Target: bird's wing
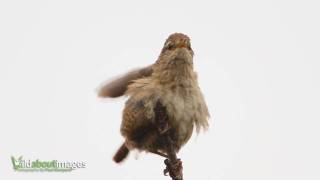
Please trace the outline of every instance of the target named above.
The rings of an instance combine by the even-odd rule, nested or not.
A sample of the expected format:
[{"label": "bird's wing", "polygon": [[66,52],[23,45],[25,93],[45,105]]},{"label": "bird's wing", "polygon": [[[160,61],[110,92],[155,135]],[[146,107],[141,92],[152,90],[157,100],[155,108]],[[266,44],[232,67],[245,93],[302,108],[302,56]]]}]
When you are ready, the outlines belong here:
[{"label": "bird's wing", "polygon": [[123,75],[116,79],[106,83],[102,84],[98,91],[98,96],[102,98],[109,97],[114,98],[118,97],[123,96],[126,91],[129,84],[134,80],[150,76],[152,73],[153,72],[152,65],[149,65],[149,66],[142,68],[134,70]]}]

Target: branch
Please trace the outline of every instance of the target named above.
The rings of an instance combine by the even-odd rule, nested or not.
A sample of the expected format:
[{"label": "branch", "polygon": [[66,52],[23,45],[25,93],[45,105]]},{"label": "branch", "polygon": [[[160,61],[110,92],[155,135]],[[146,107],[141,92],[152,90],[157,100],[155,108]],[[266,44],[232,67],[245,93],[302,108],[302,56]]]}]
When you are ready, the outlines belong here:
[{"label": "branch", "polygon": [[169,125],[167,112],[165,107],[158,101],[154,110],[155,112],[155,120],[158,126],[158,130],[160,135],[164,137],[165,143],[167,146],[167,150],[166,148],[168,158],[164,162],[166,166],[166,168],[164,171],[165,176],[168,172],[172,180],[183,180],[183,176],[182,169],[183,169],[182,164],[182,160],[178,159],[174,148],[174,143],[171,138],[168,130],[170,129],[170,125]]}]

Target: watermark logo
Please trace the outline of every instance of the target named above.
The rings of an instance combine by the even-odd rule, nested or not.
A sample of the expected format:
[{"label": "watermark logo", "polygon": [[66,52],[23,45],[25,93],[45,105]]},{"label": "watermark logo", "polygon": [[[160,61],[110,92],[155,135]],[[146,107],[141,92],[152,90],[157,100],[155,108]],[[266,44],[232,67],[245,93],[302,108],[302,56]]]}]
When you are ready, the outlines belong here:
[{"label": "watermark logo", "polygon": [[17,157],[11,156],[11,161],[13,166],[13,170],[22,172],[31,171],[50,172],[69,172],[74,170],[77,169],[85,168],[86,167],[86,163],[81,161],[77,162],[61,161],[56,160],[52,160],[46,161],[37,159],[35,160],[25,159],[21,156]]}]

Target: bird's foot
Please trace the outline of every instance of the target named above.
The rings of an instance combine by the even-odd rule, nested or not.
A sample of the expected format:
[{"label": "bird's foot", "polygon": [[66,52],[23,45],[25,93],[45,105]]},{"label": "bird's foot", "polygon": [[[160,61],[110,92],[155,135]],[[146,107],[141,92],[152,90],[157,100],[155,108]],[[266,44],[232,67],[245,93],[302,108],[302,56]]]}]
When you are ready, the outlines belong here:
[{"label": "bird's foot", "polygon": [[167,158],[164,162],[166,165],[166,169],[164,170],[164,174],[166,177],[169,172],[170,177],[171,177],[175,179],[182,179],[182,169],[183,169],[182,165],[182,161],[179,159],[175,160],[177,161],[172,162],[168,159]]}]

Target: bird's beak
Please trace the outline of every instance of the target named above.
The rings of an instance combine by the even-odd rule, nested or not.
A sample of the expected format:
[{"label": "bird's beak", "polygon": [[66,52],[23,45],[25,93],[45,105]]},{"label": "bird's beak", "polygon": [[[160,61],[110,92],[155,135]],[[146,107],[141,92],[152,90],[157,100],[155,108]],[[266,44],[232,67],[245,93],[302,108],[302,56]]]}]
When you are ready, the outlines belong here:
[{"label": "bird's beak", "polygon": [[188,48],[188,41],[185,39],[181,39],[178,43],[177,47],[180,48]]}]

